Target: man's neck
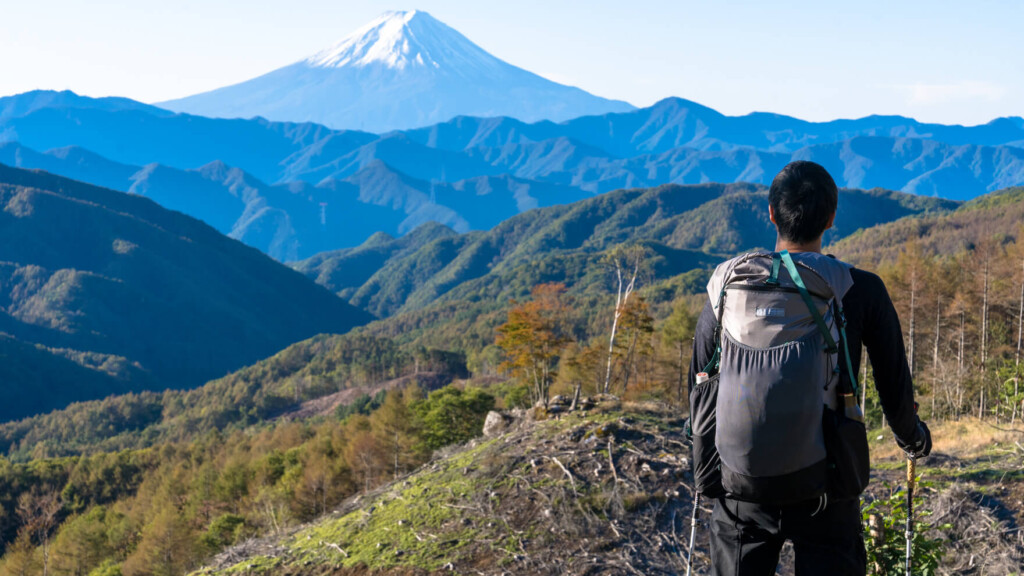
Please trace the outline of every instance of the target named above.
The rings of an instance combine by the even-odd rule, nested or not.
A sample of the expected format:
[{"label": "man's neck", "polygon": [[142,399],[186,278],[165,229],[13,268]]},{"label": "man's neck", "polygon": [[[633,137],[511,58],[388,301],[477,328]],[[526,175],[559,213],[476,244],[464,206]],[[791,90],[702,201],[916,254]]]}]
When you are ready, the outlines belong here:
[{"label": "man's neck", "polygon": [[786,250],[791,253],[808,252],[813,252],[822,253],[822,239],[819,237],[816,241],[800,244],[778,238],[777,241],[775,251],[780,252]]}]

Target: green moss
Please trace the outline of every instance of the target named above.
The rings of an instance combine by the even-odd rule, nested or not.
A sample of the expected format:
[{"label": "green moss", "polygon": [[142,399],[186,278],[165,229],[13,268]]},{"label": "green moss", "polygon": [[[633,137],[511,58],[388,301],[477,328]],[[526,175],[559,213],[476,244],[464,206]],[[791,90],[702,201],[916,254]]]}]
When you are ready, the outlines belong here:
[{"label": "green moss", "polygon": [[[464,517],[463,501],[482,490],[484,480],[471,473],[474,464],[495,442],[490,440],[438,463],[436,469],[429,468],[393,485],[391,489],[363,507],[340,517],[328,518],[298,533],[285,543],[290,552],[287,564],[294,566],[329,564],[348,567],[363,565],[371,569],[384,569],[399,566],[407,566],[425,570],[437,570],[458,557],[460,549],[473,542],[478,530],[475,522],[456,527],[450,525]],[[250,573],[262,574],[265,569],[262,563],[252,568],[253,559],[224,570],[221,574]],[[519,546],[514,543],[502,543],[501,547]],[[267,563],[267,569],[281,566]]]}]

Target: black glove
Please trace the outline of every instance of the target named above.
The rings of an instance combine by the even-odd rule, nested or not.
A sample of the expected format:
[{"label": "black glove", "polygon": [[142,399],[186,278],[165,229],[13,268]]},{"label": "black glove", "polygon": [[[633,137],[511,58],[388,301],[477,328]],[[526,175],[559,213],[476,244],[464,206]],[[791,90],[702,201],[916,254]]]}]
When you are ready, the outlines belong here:
[{"label": "black glove", "polygon": [[930,431],[924,422],[919,419],[915,431],[914,438],[911,442],[907,443],[902,442],[898,437],[896,440],[897,444],[910,458],[921,458],[929,455],[932,448],[932,441]]}]

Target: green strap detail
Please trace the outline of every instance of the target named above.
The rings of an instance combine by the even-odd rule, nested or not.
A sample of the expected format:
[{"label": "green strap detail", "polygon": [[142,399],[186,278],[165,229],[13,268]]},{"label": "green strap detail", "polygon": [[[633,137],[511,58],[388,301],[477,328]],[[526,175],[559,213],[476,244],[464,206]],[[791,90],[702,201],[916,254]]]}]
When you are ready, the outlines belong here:
[{"label": "green strap detail", "polygon": [[824,338],[827,345],[827,351],[834,354],[838,350],[837,345],[830,332],[823,318],[815,306],[813,301],[800,275],[796,265],[787,250],[783,250],[780,254],[782,260],[785,264],[790,275],[798,290],[806,304],[808,309]]},{"label": "green strap detail", "polygon": [[770,278],[766,282],[767,284],[774,285],[778,285],[779,283],[778,278],[782,261],[778,254],[773,254],[772,259],[772,266]]},{"label": "green strap detail", "polygon": [[717,346],[714,354],[710,361],[706,366],[703,371],[705,373],[711,375],[711,371],[713,368],[717,374],[719,367],[719,362],[720,358],[721,346]]},{"label": "green strap detail", "polygon": [[711,360],[703,370],[710,375],[712,369],[717,373],[720,367],[721,353],[722,321],[724,311],[723,306],[726,293],[725,287],[723,285],[716,307],[716,326],[714,334],[714,338],[716,343],[716,350]]},{"label": "green strap detail", "polygon": [[841,308],[839,310],[840,319],[839,324],[839,330],[844,351],[845,358],[855,398],[860,395],[858,382],[852,364],[845,328],[846,323],[844,314]]}]

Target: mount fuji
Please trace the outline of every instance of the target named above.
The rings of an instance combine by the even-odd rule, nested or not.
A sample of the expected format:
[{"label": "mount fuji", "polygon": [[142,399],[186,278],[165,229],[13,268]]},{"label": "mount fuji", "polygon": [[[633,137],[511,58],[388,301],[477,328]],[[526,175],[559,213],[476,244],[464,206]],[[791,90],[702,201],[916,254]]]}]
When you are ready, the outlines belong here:
[{"label": "mount fuji", "polygon": [[211,117],[262,117],[274,121],[313,122],[337,128],[380,132],[426,126],[461,116],[506,116],[529,122],[542,120],[563,121],[576,117],[634,110],[629,103],[598,97],[574,87],[558,84],[496,58],[447,25],[422,11],[387,12],[332,46],[298,62],[244,82],[157,105],[170,110]]}]

